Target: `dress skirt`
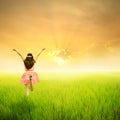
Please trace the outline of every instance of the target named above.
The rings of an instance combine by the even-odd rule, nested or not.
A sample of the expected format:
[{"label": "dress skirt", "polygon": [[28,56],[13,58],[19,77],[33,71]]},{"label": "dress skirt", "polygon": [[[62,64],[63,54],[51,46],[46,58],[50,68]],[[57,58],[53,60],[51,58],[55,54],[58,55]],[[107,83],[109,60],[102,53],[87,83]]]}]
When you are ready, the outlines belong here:
[{"label": "dress skirt", "polygon": [[39,82],[38,74],[36,72],[32,71],[25,71],[27,72],[23,73],[20,83],[23,84],[30,84],[30,77],[31,75],[32,83],[36,83]]}]

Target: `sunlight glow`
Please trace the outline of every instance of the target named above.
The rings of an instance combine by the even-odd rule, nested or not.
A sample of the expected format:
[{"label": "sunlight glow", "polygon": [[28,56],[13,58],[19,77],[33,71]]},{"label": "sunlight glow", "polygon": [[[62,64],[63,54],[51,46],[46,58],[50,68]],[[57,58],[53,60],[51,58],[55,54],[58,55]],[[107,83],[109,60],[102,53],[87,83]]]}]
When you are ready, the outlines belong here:
[{"label": "sunlight glow", "polygon": [[63,59],[64,58],[58,57],[57,60],[59,64],[61,64],[65,62]]}]

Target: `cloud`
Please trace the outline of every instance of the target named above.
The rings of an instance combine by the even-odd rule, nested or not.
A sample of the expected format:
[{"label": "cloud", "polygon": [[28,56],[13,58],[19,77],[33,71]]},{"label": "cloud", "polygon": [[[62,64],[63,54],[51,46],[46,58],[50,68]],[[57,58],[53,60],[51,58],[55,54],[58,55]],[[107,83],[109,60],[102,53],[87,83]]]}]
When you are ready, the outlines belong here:
[{"label": "cloud", "polygon": [[64,0],[51,0],[53,1],[45,0],[46,1],[38,0],[33,1],[29,0],[23,1],[25,0],[18,1],[14,0],[8,1],[10,0],[1,0],[0,3],[0,39],[2,43],[8,45],[12,47],[16,46],[16,47],[25,49],[27,47],[35,49],[38,47],[46,46],[50,49],[55,49],[56,46],[61,48],[64,47],[74,50],[80,51],[84,51],[85,48],[89,48],[92,43],[98,44],[101,42],[103,43],[95,50],[95,47],[92,51],[100,51],[106,52],[106,50],[103,46],[106,44],[112,44],[112,47],[117,48],[120,46],[120,40],[119,42],[120,34],[120,27],[119,23],[120,17],[120,4],[119,0],[105,0],[107,1],[101,0]]}]

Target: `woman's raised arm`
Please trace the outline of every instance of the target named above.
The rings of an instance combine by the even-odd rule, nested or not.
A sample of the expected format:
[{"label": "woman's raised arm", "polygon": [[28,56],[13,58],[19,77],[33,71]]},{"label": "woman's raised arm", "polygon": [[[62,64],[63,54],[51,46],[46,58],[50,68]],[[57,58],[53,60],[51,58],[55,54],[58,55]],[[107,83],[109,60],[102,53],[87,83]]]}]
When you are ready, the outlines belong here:
[{"label": "woman's raised arm", "polygon": [[35,58],[35,60],[36,62],[39,56],[45,49],[44,47],[37,55]]},{"label": "woman's raised arm", "polygon": [[20,56],[23,61],[24,61],[24,59],[22,55],[15,49],[12,50],[14,51]]}]

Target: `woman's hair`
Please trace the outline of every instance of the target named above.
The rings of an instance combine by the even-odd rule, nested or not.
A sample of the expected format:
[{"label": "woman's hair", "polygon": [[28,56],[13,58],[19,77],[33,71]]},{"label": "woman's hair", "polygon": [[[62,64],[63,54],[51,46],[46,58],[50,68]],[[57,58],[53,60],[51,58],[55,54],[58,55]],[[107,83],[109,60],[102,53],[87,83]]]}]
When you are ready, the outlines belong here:
[{"label": "woman's hair", "polygon": [[32,54],[30,53],[28,53],[26,59],[24,60],[24,64],[26,68],[27,69],[31,69],[33,66],[35,62],[35,61]]}]

